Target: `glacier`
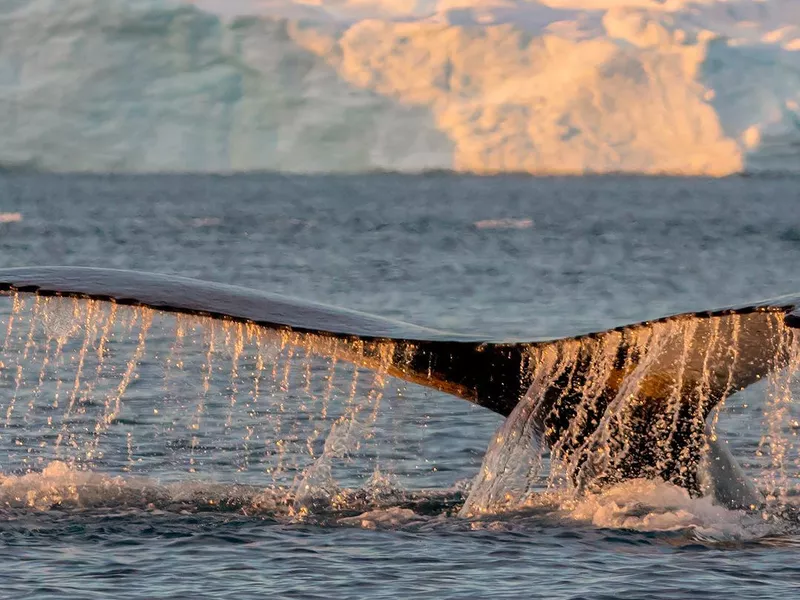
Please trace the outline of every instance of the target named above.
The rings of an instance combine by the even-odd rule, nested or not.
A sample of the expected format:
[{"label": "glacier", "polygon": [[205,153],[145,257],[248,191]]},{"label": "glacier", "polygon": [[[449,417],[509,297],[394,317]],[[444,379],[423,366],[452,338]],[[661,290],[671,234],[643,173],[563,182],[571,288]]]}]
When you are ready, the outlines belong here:
[{"label": "glacier", "polygon": [[523,172],[537,174],[633,173],[725,176],[734,173],[800,173],[800,0],[139,0],[3,0],[0,9],[0,168],[105,172],[224,172],[271,170],[303,173],[450,170],[479,173]]}]

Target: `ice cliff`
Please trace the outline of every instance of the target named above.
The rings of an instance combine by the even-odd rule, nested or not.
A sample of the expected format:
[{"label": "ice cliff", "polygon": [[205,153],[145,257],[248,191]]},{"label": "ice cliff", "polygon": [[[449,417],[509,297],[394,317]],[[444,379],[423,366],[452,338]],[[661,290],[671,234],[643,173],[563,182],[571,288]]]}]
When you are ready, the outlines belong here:
[{"label": "ice cliff", "polygon": [[0,165],[56,170],[125,171],[231,171],[263,169],[305,172],[448,169],[486,173],[518,171],[537,173],[626,172],[721,175],[737,172],[800,172],[800,0],[788,0],[346,0],[3,0],[0,6]]}]

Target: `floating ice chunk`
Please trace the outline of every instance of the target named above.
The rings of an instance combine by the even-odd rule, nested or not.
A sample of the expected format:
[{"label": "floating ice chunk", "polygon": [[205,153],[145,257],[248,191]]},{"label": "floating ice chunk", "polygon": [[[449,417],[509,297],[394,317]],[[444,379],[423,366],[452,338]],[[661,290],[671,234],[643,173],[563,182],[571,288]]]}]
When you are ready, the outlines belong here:
[{"label": "floating ice chunk", "polygon": [[530,229],[533,225],[533,219],[522,219],[504,218],[502,219],[493,219],[481,220],[474,223],[475,227],[479,229]]}]

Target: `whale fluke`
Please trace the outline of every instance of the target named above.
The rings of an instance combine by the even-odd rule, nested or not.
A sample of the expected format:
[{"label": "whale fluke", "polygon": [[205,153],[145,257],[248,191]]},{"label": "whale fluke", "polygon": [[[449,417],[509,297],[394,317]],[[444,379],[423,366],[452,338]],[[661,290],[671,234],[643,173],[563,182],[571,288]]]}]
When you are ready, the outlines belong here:
[{"label": "whale fluke", "polygon": [[701,494],[698,470],[707,447],[706,419],[712,410],[732,394],[787,366],[793,358],[794,329],[800,327],[800,295],[716,310],[678,314],[603,331],[562,338],[521,342],[485,339],[428,328],[363,313],[244,288],[181,277],[120,270],[68,267],[0,268],[0,293],[23,293],[91,299],[245,323],[290,334],[298,343],[309,336],[338,343],[320,345],[321,351],[374,369],[378,358],[391,375],[455,395],[508,417],[521,401],[530,403],[529,417],[555,458],[564,465],[572,481],[583,487],[601,486],[627,478],[658,477]]}]

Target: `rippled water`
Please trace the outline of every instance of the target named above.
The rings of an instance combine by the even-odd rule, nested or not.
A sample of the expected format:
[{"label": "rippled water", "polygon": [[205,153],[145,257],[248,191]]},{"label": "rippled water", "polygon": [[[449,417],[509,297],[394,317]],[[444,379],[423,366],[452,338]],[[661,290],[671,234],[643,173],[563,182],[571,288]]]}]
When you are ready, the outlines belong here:
[{"label": "rippled water", "polygon": [[[781,489],[787,495],[782,513],[732,512],[663,484],[635,482],[583,499],[542,487],[522,511],[467,519],[456,515],[501,417],[452,397],[341,367],[327,380],[326,363],[297,356],[272,361],[291,368],[264,377],[263,403],[283,407],[281,414],[256,404],[244,381],[259,361],[245,350],[238,371],[224,330],[214,332],[215,350],[208,352],[208,326],[189,323],[186,343],[176,353],[173,317],[156,316],[119,420],[97,429],[113,409],[115,387],[138,347],[140,322],[121,316],[108,365],[86,364],[98,382],[91,390],[80,386],[68,430],[46,424],[51,399],[69,403],[82,337],[75,336],[58,355],[44,338],[71,322],[69,316],[37,329],[20,377],[8,347],[1,388],[0,571],[3,597],[202,597],[548,597],[786,597],[797,590],[800,526],[795,511],[797,456],[791,455]],[[222,177],[114,177],[5,175],[0,184],[0,267],[54,264],[118,267],[194,276],[317,300],[445,329],[520,340],[590,331],[679,311],[729,305],[800,290],[800,225],[798,179],[549,179],[434,176],[292,177],[269,175]],[[328,426],[349,407],[373,408],[381,395],[370,432],[342,438],[363,441],[334,462],[335,502],[296,504],[297,479],[324,451],[326,432],[308,441],[318,422]],[[748,473],[764,487],[775,481],[758,449],[771,422],[767,384],[730,399],[719,426]],[[792,453],[797,430],[789,417],[782,432]],[[321,418],[327,384],[332,381],[328,416]],[[268,451],[275,439],[287,440],[289,451]],[[0,310],[6,323],[12,307],[6,298]],[[25,352],[24,332],[15,350]]]}]

